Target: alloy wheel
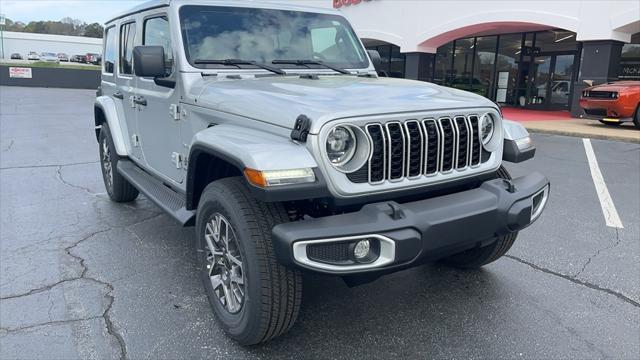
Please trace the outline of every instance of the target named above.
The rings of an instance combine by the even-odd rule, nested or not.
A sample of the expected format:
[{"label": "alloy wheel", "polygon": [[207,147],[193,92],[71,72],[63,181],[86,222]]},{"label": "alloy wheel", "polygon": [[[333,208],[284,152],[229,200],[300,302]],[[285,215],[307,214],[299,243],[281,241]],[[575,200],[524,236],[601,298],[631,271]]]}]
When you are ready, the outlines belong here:
[{"label": "alloy wheel", "polygon": [[206,225],[205,233],[206,247],[206,269],[216,296],[221,305],[231,314],[236,314],[241,310],[244,303],[245,295],[245,280],[242,262],[242,258],[238,244],[238,240],[236,236],[233,228],[225,217],[218,213],[214,213]]},{"label": "alloy wheel", "polygon": [[104,138],[102,142],[102,166],[106,181],[108,190],[111,190],[113,183],[113,171],[111,159],[110,149],[106,138]]}]

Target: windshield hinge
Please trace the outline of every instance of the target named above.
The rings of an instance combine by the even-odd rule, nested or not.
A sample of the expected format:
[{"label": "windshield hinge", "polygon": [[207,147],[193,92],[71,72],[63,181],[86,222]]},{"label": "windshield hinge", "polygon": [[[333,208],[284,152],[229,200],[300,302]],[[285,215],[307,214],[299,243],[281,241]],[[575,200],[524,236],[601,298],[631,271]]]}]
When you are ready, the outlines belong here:
[{"label": "windshield hinge", "polygon": [[308,117],[304,115],[300,115],[296,120],[294,127],[291,133],[291,139],[297,141],[306,142],[311,126],[311,121]]}]

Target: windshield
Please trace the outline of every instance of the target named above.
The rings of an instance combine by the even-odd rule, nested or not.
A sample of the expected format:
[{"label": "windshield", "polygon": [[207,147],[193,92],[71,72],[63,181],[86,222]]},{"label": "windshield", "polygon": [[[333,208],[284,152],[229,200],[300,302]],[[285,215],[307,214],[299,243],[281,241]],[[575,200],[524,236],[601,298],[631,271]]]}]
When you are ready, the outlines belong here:
[{"label": "windshield", "polygon": [[[319,61],[337,67],[351,69],[367,68],[369,64],[366,54],[351,27],[345,19],[337,15],[266,9],[201,6],[185,6],[180,9],[181,25],[187,58],[193,66],[201,68],[224,68],[229,65],[202,63],[202,60],[217,60],[238,59],[267,64],[272,64],[274,60],[310,60]],[[277,66],[285,68],[295,68],[301,65],[289,64]]]}]

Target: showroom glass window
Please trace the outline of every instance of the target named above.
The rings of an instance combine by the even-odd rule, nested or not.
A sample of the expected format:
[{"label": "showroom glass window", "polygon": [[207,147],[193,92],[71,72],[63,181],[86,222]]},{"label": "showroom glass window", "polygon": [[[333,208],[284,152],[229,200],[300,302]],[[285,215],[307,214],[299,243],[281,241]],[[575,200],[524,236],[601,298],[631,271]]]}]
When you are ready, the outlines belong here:
[{"label": "showroom glass window", "polygon": [[631,36],[631,43],[623,45],[621,56],[621,63],[619,75],[619,79],[630,80],[640,80],[640,33],[637,33]]},{"label": "showroom glass window", "polygon": [[368,45],[366,46],[368,50],[376,50],[380,54],[381,60],[381,64],[378,70],[382,76],[386,76],[398,78],[404,78],[405,74],[406,56],[402,54],[398,46],[386,43],[383,45]]},{"label": "showroom glass window", "polygon": [[563,30],[550,30],[548,31],[537,32],[535,35],[535,52],[541,52],[545,53],[550,52],[575,51],[577,47],[576,38],[576,34],[572,32]]},{"label": "showroom glass window", "polygon": [[523,37],[521,33],[515,34],[500,35],[499,40],[498,55],[496,61],[496,102],[501,103],[506,103],[510,104],[514,103],[514,93],[517,86],[518,74],[518,65],[520,60]]},{"label": "showroom glass window", "polygon": [[146,19],[144,23],[143,34],[143,45],[152,46],[163,46],[165,57],[165,75],[169,76],[172,72],[174,60],[173,59],[173,51],[168,17],[164,16]]},{"label": "showroom glass window", "polygon": [[474,48],[475,46],[474,38],[469,38],[465,39],[455,40],[454,51],[453,78],[450,86],[464,90],[472,90],[471,83],[471,75],[473,63]]},{"label": "showroom glass window", "polygon": [[116,51],[116,44],[115,39],[116,35],[116,31],[115,27],[110,27],[105,30],[105,43],[104,54],[103,69],[104,73],[109,74],[113,74],[115,69]]},{"label": "showroom glass window", "polygon": [[434,83],[442,85],[448,85],[450,81],[450,76],[452,63],[452,59],[453,43],[451,42],[441,46],[437,49],[435,62],[434,73]]},{"label": "showroom glass window", "polygon": [[497,36],[476,37],[474,69],[472,81],[474,92],[491,99],[491,89],[493,81],[493,72],[496,56]]},{"label": "showroom glass window", "polygon": [[[196,60],[212,60],[239,59],[268,64],[275,60],[319,60],[331,65],[347,69],[366,68],[369,64],[368,58],[355,33],[346,20],[338,15],[267,9],[222,7],[210,6],[183,6],[180,11],[181,25],[186,54],[191,64],[196,67],[224,68],[224,65],[198,64]],[[297,65],[277,65],[294,69]]]},{"label": "showroom glass window", "polygon": [[396,46],[391,46],[390,61],[390,65],[389,76],[396,78],[404,78],[405,72],[405,56],[400,51],[400,47]]},{"label": "showroom glass window", "polygon": [[391,50],[390,46],[386,45],[382,46],[378,46],[377,49],[380,55],[381,59],[380,67],[380,71],[384,72],[384,76],[388,76],[389,75],[390,67],[390,62]]},{"label": "showroom glass window", "polygon": [[120,53],[119,70],[120,74],[127,75],[131,75],[133,72],[133,49],[135,42],[136,26],[137,25],[133,22],[121,25],[120,38]]}]

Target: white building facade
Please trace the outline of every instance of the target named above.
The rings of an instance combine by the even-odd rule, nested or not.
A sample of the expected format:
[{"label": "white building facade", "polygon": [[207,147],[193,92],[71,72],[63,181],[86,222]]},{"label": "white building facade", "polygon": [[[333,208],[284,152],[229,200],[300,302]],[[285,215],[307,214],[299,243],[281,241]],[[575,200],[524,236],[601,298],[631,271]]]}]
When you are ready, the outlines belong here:
[{"label": "white building facade", "polygon": [[70,56],[77,55],[84,55],[88,53],[102,53],[102,39],[85,37],[56,35],[14,32],[2,32],[2,47],[5,54],[0,54],[0,58],[10,58],[11,54],[16,53],[20,54],[26,59],[27,54],[32,51],[38,53],[48,52],[57,54],[64,53]]},{"label": "white building facade", "polygon": [[596,84],[621,79],[640,79],[640,1],[597,1],[585,0],[563,1],[452,1],[430,0],[291,0],[288,2],[319,7],[331,7],[339,9],[351,22],[367,48],[378,50],[383,58],[383,72],[390,76],[430,81],[479,93],[501,104],[543,110],[576,110],[580,90],[590,83]]}]

